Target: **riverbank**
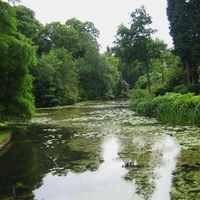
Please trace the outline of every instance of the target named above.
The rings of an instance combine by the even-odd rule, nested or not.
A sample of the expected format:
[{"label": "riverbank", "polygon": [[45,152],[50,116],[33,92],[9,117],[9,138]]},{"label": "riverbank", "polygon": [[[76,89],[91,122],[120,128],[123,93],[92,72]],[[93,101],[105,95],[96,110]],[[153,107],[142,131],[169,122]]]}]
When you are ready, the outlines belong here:
[{"label": "riverbank", "polygon": [[193,93],[182,94],[169,92],[162,96],[156,96],[152,94],[145,90],[137,89],[132,92],[132,95],[130,103],[130,108],[141,115],[143,115],[149,117],[153,117],[162,122],[185,125],[199,125],[200,123],[200,111],[199,113],[200,107],[200,96]]},{"label": "riverbank", "polygon": [[11,130],[10,130],[6,124],[4,124],[0,123],[0,149],[4,148],[10,141],[12,136]]}]

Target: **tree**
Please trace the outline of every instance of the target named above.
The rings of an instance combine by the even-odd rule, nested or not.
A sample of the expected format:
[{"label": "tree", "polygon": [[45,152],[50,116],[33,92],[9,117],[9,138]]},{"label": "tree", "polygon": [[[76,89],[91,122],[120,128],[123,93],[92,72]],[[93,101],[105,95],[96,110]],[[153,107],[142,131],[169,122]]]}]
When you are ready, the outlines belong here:
[{"label": "tree", "polygon": [[93,23],[88,21],[84,22],[82,22],[79,20],[75,18],[72,18],[68,20],[65,23],[65,25],[68,27],[72,27],[78,32],[80,37],[82,38],[82,37],[85,33],[89,33],[90,34],[95,38],[97,39],[99,37],[99,33],[100,33],[98,29],[95,27]]},{"label": "tree", "polygon": [[77,70],[79,77],[79,81],[80,95],[82,100],[102,99],[112,97],[114,94],[114,90],[119,80],[119,73],[118,71],[111,61],[109,63],[108,58],[108,57],[99,53],[99,46],[97,40],[90,34],[85,32],[83,42],[84,56],[80,58],[76,61],[77,65]]},{"label": "tree", "polygon": [[74,28],[77,32],[81,41],[81,45],[82,45],[81,49],[76,55],[77,58],[84,57],[86,50],[83,48],[85,48],[84,43],[85,43],[84,40],[86,39],[88,41],[87,39],[90,34],[90,39],[91,37],[93,41],[97,42],[97,38],[99,37],[99,30],[95,27],[93,23],[91,22],[85,21],[87,22],[82,22],[79,20],[75,18],[71,18],[65,22],[65,25],[70,28]]},{"label": "tree", "polygon": [[110,88],[109,94],[113,96],[113,97],[118,96],[120,95],[122,90],[123,90],[123,85],[121,77],[121,74],[119,70],[119,59],[115,57],[109,52],[108,51],[104,53],[104,57],[105,56],[108,68],[108,76],[110,76],[110,83],[108,84]]},{"label": "tree", "polygon": [[36,105],[39,107],[53,106],[71,104],[75,103],[79,99],[78,88],[78,79],[77,74],[75,71],[75,64],[71,55],[67,51],[66,49],[62,48],[60,49],[53,49],[47,54],[43,54],[41,58],[39,59],[37,68],[33,69],[32,73],[35,77],[34,88],[34,92],[36,100]]},{"label": "tree", "polygon": [[135,63],[140,62],[144,68],[146,72],[148,86],[149,92],[151,92],[150,83],[150,63],[151,59],[155,58],[159,58],[161,50],[165,46],[163,42],[154,41],[151,37],[153,33],[155,33],[154,29],[150,28],[151,22],[152,24],[151,18],[146,12],[145,6],[141,6],[141,7],[137,9],[133,12],[131,13],[131,17],[132,19],[130,24],[130,28],[128,28],[122,24],[123,25],[120,25],[117,31],[117,35],[115,43],[116,45],[114,48],[115,55],[121,59],[124,63],[129,66],[133,66]]},{"label": "tree", "polygon": [[184,64],[187,74],[187,80],[188,84],[196,84],[198,81],[198,67],[200,64],[200,58],[199,54],[200,50],[200,28],[199,30],[200,22],[200,2],[197,0],[192,0],[188,1],[184,0],[168,0],[167,13],[170,24],[170,33],[173,39],[175,53],[179,56]]},{"label": "tree", "polygon": [[35,110],[34,102],[34,98],[32,94],[32,83],[33,79],[29,72],[29,66],[36,64],[36,49],[32,45],[31,41],[17,31],[17,23],[14,17],[14,11],[12,7],[7,3],[0,1],[0,65],[0,76],[1,74],[0,83],[0,120],[13,121],[15,120],[22,121],[30,119],[33,115]]},{"label": "tree", "polygon": [[96,99],[109,98],[114,96],[116,92],[116,86],[119,80],[118,66],[113,65],[114,62],[111,62],[111,58],[107,55],[101,55],[99,51],[99,45],[97,39],[99,36],[99,31],[95,27],[92,22],[82,22],[74,18],[73,18],[66,21],[66,26],[69,27],[74,28],[77,32],[81,41],[82,47],[80,51],[76,61],[77,65],[77,71],[79,76],[79,80],[80,96],[82,100]]},{"label": "tree", "polygon": [[39,49],[40,54],[41,53],[43,52],[48,54],[51,49],[52,48],[56,49],[57,48],[64,48],[70,53],[76,57],[76,55],[81,49],[81,42],[78,34],[76,30],[72,27],[67,27],[59,22],[53,22],[51,23],[46,25],[42,31],[41,36],[41,41]]},{"label": "tree", "polygon": [[34,11],[24,6],[20,6],[22,5],[18,6],[14,6],[15,14],[16,19],[17,17],[17,29],[28,38],[32,39],[35,45],[38,45],[39,35],[43,26],[38,20],[36,20]]},{"label": "tree", "polygon": [[15,5],[15,2],[20,2],[20,0],[7,0],[9,4],[10,3],[11,3]]}]

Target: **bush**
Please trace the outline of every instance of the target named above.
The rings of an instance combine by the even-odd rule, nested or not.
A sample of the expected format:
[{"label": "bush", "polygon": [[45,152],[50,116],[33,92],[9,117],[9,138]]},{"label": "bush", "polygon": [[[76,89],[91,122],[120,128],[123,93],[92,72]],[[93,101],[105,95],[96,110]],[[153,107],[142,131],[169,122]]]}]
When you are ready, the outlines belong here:
[{"label": "bush", "polygon": [[170,120],[174,115],[174,111],[172,107],[173,102],[178,98],[181,94],[175,93],[167,93],[163,96],[159,96],[157,97],[153,100],[155,105],[155,114],[156,118],[157,118],[162,121],[170,121]]},{"label": "bush", "polygon": [[176,120],[182,123],[193,124],[194,124],[198,123],[199,115],[197,111],[197,106],[200,100],[200,96],[197,96],[193,93],[190,93],[182,95],[173,102],[173,108],[176,109],[177,115],[180,119]]},{"label": "bush", "polygon": [[174,86],[173,92],[182,94],[186,94],[190,91],[188,91],[188,87],[187,86],[182,84],[183,85],[179,85],[175,87]]},{"label": "bush", "polygon": [[154,99],[156,106],[156,117],[161,120],[164,121],[176,123],[187,124],[198,124],[199,122],[200,116],[198,112],[198,107],[200,99],[200,96],[195,96],[195,94],[191,93],[180,95],[182,94],[176,93],[167,93],[167,94],[163,96],[157,97]]},{"label": "bush", "polygon": [[167,102],[171,104],[172,103],[180,96],[182,95],[178,93],[173,93],[167,92],[165,95],[156,97],[154,100],[158,106],[163,103]]},{"label": "bush", "polygon": [[198,125],[200,122],[200,96],[193,93],[182,94],[178,93],[166,93],[165,95],[156,97],[144,90],[139,89],[133,91],[130,105],[132,109],[141,114],[147,116],[151,117],[155,117],[160,120],[166,122],[177,123],[187,125]]},{"label": "bush", "polygon": [[171,87],[170,87],[166,85],[157,85],[155,86],[156,85],[152,86],[152,93],[156,95],[154,96],[165,95],[165,93],[170,92],[171,92]]},{"label": "bush", "polygon": [[188,88],[189,92],[194,93],[197,95],[200,93],[200,84],[195,84],[191,85],[188,85]]},{"label": "bush", "polygon": [[147,99],[143,101],[138,104],[135,110],[137,110],[135,111],[143,115],[150,117],[154,117],[155,115],[155,108],[156,104],[155,103],[153,100],[154,99]]},{"label": "bush", "polygon": [[136,89],[132,91],[131,99],[130,104],[131,109],[136,110],[139,103],[140,103],[147,100],[149,101],[153,99],[154,98],[153,94],[150,93],[146,90],[138,89]]}]

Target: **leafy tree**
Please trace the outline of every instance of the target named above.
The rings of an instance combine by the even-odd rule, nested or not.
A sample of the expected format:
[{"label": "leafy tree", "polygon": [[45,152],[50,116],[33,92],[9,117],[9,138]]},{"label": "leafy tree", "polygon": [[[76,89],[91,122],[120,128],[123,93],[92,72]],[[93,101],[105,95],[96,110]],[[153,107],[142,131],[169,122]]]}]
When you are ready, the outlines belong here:
[{"label": "leafy tree", "polygon": [[72,27],[76,30],[80,37],[82,46],[82,50],[79,54],[79,59],[76,61],[77,65],[77,70],[79,77],[79,84],[81,99],[91,99],[108,98],[112,97],[117,93],[116,86],[119,80],[120,74],[119,76],[118,66],[115,65],[114,60],[111,63],[111,56],[105,55],[101,55],[99,51],[99,45],[97,39],[99,36],[99,31],[95,27],[92,22],[82,22],[74,18],[73,18],[66,21],[66,27]]},{"label": "leafy tree", "polygon": [[[164,62],[159,59],[151,59],[150,62],[150,68],[151,70],[150,75],[150,79],[151,85],[153,85],[159,82],[160,79],[163,78],[163,73],[165,69],[165,65]],[[145,89],[148,87],[148,83],[146,74],[145,73],[139,77],[136,82],[134,88],[138,88]],[[141,65],[141,63],[137,64],[140,65]]]},{"label": "leafy tree", "polygon": [[98,29],[95,27],[93,23],[88,21],[84,22],[82,22],[79,20],[75,18],[70,18],[72,19],[67,20],[65,24],[68,27],[72,27],[78,32],[80,37],[82,38],[83,37],[85,33],[87,33],[91,34],[94,38],[98,38],[99,37],[99,33],[100,33]]},{"label": "leafy tree", "polygon": [[51,23],[46,25],[42,31],[41,36],[41,40],[39,52],[41,52],[48,53],[51,49],[52,48],[60,48],[64,47],[68,52],[75,56],[77,52],[79,52],[81,49],[81,42],[78,34],[76,30],[72,27],[67,27],[59,22],[53,22]]},{"label": "leafy tree", "polygon": [[166,45],[162,42],[158,41],[154,41],[151,37],[153,33],[155,33],[154,29],[150,28],[151,22],[152,24],[151,18],[146,12],[145,6],[141,6],[141,7],[137,9],[133,12],[131,13],[131,17],[132,19],[129,28],[123,25],[123,24],[119,26],[115,43],[114,51],[117,57],[120,57],[121,60],[129,66],[133,66],[136,63],[140,62],[146,72],[148,86],[149,92],[151,92],[150,83],[150,63],[151,59],[158,58],[160,57],[160,53],[161,51],[165,46]]},{"label": "leafy tree", "polygon": [[163,95],[167,92],[172,92],[176,86],[182,85],[186,82],[185,79],[185,72],[183,69],[181,61],[179,57],[175,55],[170,51],[165,51],[163,57],[163,61],[162,65],[158,66],[158,68],[163,68],[161,69],[160,70],[160,76],[158,76],[158,78],[157,82],[154,83],[152,87],[152,91],[157,95]]},{"label": "leafy tree", "polygon": [[36,64],[36,58],[35,49],[32,45],[31,41],[17,31],[17,23],[14,17],[14,11],[12,7],[7,3],[0,1],[0,59],[0,72],[1,76],[0,81],[0,120],[4,120],[11,121],[15,120],[22,121],[30,119],[33,115],[35,110],[34,103],[34,98],[31,91],[33,78],[29,73],[29,66]]},{"label": "leafy tree", "polygon": [[84,57],[85,53],[88,50],[85,50],[84,41],[86,37],[87,42],[88,35],[90,35],[90,38],[96,43],[99,36],[99,30],[95,27],[93,23],[91,22],[85,21],[87,22],[82,22],[79,20],[75,18],[71,18],[65,22],[65,24],[67,27],[74,28],[77,32],[81,41],[81,50],[76,54],[76,58]]},{"label": "leafy tree", "polygon": [[39,41],[39,34],[43,26],[38,20],[36,20],[34,11],[24,6],[20,6],[22,5],[18,6],[14,6],[15,14],[16,12],[15,16],[17,19],[17,29],[28,38],[32,39],[33,42],[37,45]]},{"label": "leafy tree", "polygon": [[79,82],[81,98],[83,100],[97,99],[108,98],[113,95],[114,89],[115,88],[119,78],[119,74],[118,71],[114,65],[113,66],[111,62],[109,62],[106,56],[99,53],[99,46],[97,41],[91,34],[87,33],[88,34],[84,34],[83,45],[84,53],[84,57],[81,58],[76,61],[77,65],[77,70],[79,77]]},{"label": "leafy tree", "polygon": [[39,59],[37,68],[33,69],[32,73],[35,77],[34,88],[34,92],[36,99],[36,105],[40,107],[63,105],[75,103],[79,99],[78,93],[78,89],[77,85],[78,83],[78,79],[77,75],[75,71],[75,64],[71,55],[67,51],[66,49],[62,48],[60,49],[53,49],[47,54],[43,54],[41,58]]},{"label": "leafy tree", "polygon": [[33,41],[37,41],[39,34],[40,29],[41,31],[42,25],[39,21],[35,19],[35,15],[34,11],[24,6],[14,6],[15,14],[16,12],[15,16],[17,19],[17,29],[28,38],[32,39]]},{"label": "leafy tree", "polygon": [[200,2],[197,0],[192,0],[188,1],[182,0],[168,0],[167,13],[170,24],[170,33],[173,39],[175,53],[180,57],[184,64],[187,74],[187,80],[188,84],[194,84],[198,82],[198,74],[197,70],[200,63],[199,53],[200,51],[200,28],[199,30],[200,22]]},{"label": "leafy tree", "polygon": [[79,84],[81,92],[81,98],[86,100],[91,99],[95,99],[101,96],[100,93],[102,94],[100,88],[103,84],[101,82],[99,78],[102,75],[100,70],[102,66],[101,63],[101,57],[99,52],[98,45],[97,41],[93,38],[91,34],[85,34],[84,37],[83,42],[84,56],[81,58],[77,60],[77,67],[79,78]]},{"label": "leafy tree", "polygon": [[119,96],[120,95],[122,90],[123,90],[123,84],[120,71],[119,70],[119,59],[113,56],[110,52],[106,52],[104,55],[108,64],[107,63],[108,67],[108,72],[109,72],[108,74],[110,77],[111,82],[110,82],[109,86],[110,84],[110,91],[109,93],[115,96]]},{"label": "leafy tree", "polygon": [[11,4],[15,5],[16,2],[20,2],[20,0],[7,0],[8,3]]}]

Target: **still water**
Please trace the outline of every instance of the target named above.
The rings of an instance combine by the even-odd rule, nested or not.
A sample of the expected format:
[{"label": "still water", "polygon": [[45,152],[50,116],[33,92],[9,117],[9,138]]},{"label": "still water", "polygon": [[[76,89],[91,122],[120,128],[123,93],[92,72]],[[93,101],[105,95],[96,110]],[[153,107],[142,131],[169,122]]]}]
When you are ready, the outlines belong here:
[{"label": "still water", "polygon": [[139,116],[128,108],[128,101],[123,101],[91,102],[86,102],[72,106],[43,109],[38,110],[36,117],[28,126],[22,125],[15,128],[12,141],[8,147],[0,152],[0,199],[8,199],[55,200],[106,200],[110,199],[117,200],[141,200],[200,199],[200,131],[198,127],[193,127],[164,124],[158,122],[154,119],[147,118]]}]

